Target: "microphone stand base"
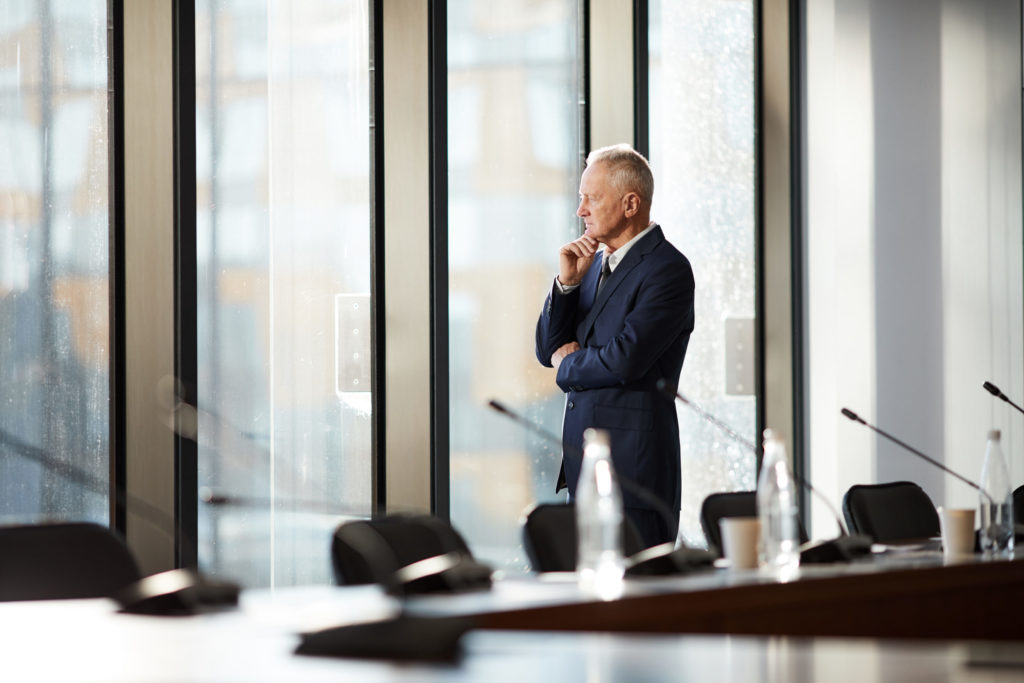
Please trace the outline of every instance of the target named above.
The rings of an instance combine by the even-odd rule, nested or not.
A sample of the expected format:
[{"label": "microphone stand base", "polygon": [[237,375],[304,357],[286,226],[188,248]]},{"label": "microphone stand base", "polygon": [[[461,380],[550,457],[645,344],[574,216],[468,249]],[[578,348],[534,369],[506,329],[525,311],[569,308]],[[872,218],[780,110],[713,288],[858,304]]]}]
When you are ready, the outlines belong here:
[{"label": "microphone stand base", "polygon": [[871,553],[872,538],[861,534],[841,535],[834,539],[808,545],[802,548],[800,555],[800,564],[821,564],[843,562],[848,562]]},{"label": "microphone stand base", "polygon": [[673,544],[666,543],[648,548],[628,558],[628,564],[625,572],[625,576],[660,576],[687,573],[694,570],[712,568],[716,555],[703,549],[684,547],[674,548]]}]

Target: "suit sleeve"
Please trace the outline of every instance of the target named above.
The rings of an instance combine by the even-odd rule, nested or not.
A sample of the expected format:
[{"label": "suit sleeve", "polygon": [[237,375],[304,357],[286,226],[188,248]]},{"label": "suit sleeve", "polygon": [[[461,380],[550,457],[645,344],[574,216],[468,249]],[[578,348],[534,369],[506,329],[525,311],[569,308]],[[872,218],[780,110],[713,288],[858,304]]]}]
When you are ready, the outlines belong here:
[{"label": "suit sleeve", "polygon": [[663,263],[648,275],[636,293],[634,303],[623,319],[621,329],[604,344],[586,347],[566,357],[559,367],[556,382],[563,391],[596,389],[626,384],[644,377],[667,349],[680,334],[693,329],[694,280],[689,263]]},{"label": "suit sleeve", "polygon": [[580,288],[576,288],[563,295],[554,283],[545,303],[537,324],[535,340],[536,354],[540,363],[547,367],[552,367],[551,358],[555,351],[563,345],[575,340],[575,313],[580,295]]}]

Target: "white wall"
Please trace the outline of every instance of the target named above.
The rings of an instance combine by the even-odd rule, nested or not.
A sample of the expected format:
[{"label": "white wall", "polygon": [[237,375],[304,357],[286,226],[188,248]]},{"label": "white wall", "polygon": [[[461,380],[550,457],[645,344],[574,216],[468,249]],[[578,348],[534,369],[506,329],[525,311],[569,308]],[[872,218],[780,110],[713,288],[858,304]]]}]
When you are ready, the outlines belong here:
[{"label": "white wall", "polygon": [[[920,483],[938,505],[975,505],[976,492],[839,415],[844,406],[974,480],[979,475],[987,428],[1000,427],[1015,483],[1024,483],[1024,418],[982,390],[985,379],[1024,402],[1021,198],[1021,74],[1020,7],[1017,1],[929,0],[818,0],[806,3],[805,82],[805,248],[809,477],[837,506],[851,484],[909,479]],[[828,509],[814,503],[811,534],[820,537],[836,532]]]}]

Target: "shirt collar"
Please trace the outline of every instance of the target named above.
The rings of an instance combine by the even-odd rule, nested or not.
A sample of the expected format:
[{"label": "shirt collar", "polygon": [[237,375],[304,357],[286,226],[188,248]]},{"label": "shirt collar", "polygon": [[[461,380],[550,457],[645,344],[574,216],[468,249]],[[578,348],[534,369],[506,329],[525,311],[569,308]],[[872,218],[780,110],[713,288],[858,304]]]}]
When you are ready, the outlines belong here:
[{"label": "shirt collar", "polygon": [[605,257],[607,257],[610,271],[614,271],[631,248],[642,238],[646,235],[654,228],[656,224],[652,222],[642,231],[636,235],[627,243],[610,254],[605,251]]}]

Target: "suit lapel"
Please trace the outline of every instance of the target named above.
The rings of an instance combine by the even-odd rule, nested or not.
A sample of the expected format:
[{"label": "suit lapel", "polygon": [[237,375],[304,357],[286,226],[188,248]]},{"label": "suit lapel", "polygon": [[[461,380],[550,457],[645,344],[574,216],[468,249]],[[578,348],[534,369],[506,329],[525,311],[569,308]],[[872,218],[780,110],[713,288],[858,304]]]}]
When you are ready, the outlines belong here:
[{"label": "suit lapel", "polygon": [[[639,265],[647,255],[662,242],[664,238],[660,226],[655,226],[644,238],[630,249],[621,263],[619,263],[597,295],[592,307],[578,329],[577,337],[581,345],[585,345],[588,338],[592,332],[596,320],[608,302],[615,294],[621,283],[625,281],[631,271]],[[594,290],[598,286],[596,277],[590,285]]]}]

